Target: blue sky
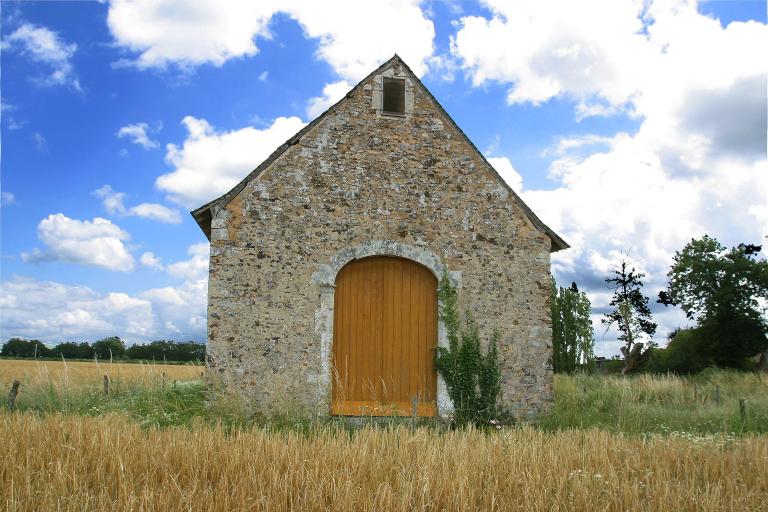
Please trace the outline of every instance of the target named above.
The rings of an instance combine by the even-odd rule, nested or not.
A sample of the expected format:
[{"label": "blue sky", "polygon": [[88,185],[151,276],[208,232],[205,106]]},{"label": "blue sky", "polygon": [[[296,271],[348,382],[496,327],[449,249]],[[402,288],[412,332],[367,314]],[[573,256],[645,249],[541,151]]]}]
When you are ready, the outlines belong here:
[{"label": "blue sky", "polygon": [[[573,245],[572,249],[553,258],[553,273],[563,286],[575,280],[593,299],[596,323],[609,298],[602,280],[620,255],[627,255],[648,274],[647,289],[652,297],[664,283],[671,256],[693,236],[710,233],[726,244],[766,241],[768,216],[765,114],[767,33],[765,2],[621,2],[416,2],[382,2],[374,20],[365,4],[265,3],[170,2],[160,1],[2,3],[1,126],[2,337],[35,337],[48,342],[90,340],[115,333],[131,342],[163,338],[205,340],[206,239],[187,212],[219,195],[251,170],[278,145],[397,51],[491,162],[539,216]],[[662,336],[685,321],[681,313],[654,306]],[[616,352],[615,335],[596,327],[599,354]]]}]

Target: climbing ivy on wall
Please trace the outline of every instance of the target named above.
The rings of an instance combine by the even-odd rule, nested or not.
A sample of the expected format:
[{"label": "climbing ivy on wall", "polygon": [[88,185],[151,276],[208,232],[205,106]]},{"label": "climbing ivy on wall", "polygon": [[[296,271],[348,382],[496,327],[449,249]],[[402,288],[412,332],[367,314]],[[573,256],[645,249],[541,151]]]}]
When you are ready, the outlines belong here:
[{"label": "climbing ivy on wall", "polygon": [[498,359],[498,341],[501,335],[497,329],[494,332],[484,354],[482,350],[478,325],[469,311],[465,313],[464,327],[462,327],[458,310],[458,293],[445,271],[440,282],[438,294],[440,305],[439,316],[447,331],[448,347],[437,347],[436,367],[443,377],[450,397],[454,405],[454,422],[459,425],[473,423],[477,425],[486,425],[498,415],[497,402],[501,384],[501,375]]}]

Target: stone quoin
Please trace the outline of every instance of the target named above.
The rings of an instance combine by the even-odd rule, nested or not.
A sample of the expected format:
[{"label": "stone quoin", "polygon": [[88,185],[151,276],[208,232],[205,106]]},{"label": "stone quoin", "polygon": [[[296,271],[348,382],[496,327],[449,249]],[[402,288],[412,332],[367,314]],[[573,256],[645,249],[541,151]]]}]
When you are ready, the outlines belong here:
[{"label": "stone quoin", "polygon": [[547,411],[553,403],[550,301],[550,253],[569,247],[560,237],[540,221],[491,166],[397,54],[352,88],[346,96],[292,137],[227,194],[191,212],[211,243],[209,271],[207,373],[221,383],[221,392],[238,396],[254,413],[275,414],[298,411],[312,415],[405,414],[403,400],[415,401],[420,415],[450,415],[452,407],[441,378],[434,376],[434,346],[446,344],[445,328],[437,322],[434,286],[445,270],[458,288],[460,310],[470,309],[478,322],[482,340],[489,340],[495,327],[500,330],[499,356],[502,379],[500,404],[519,418],[528,418]]}]

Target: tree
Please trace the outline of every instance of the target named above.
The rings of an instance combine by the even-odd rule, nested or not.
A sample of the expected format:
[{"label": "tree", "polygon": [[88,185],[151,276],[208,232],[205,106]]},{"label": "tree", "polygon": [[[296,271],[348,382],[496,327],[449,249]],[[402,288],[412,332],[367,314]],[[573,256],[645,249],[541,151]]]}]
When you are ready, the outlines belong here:
[{"label": "tree", "polygon": [[590,317],[591,304],[585,293],[579,293],[576,283],[572,283],[570,288],[557,287],[555,280],[552,277],[551,308],[553,344],[553,368],[556,373],[572,373],[579,366],[593,367],[594,363],[594,342],[593,329]]},{"label": "tree", "polygon": [[700,347],[716,366],[743,368],[746,359],[766,351],[768,344],[766,337],[768,327],[761,301],[768,301],[768,261],[756,258],[762,247],[750,244],[741,244],[728,250],[714,238],[705,235],[700,239],[693,239],[680,251],[676,252],[669,274],[669,287],[659,293],[659,302],[668,306],[679,305],[689,318],[696,320],[699,324],[698,333],[704,340]]},{"label": "tree", "polygon": [[21,357],[25,358],[42,357],[46,357],[50,355],[50,349],[39,340],[29,340],[18,338],[12,338],[5,343],[0,351],[0,355],[8,357]]},{"label": "tree", "polygon": [[699,372],[711,365],[711,361],[705,356],[701,346],[704,340],[700,328],[691,328],[683,330],[677,329],[668,336],[668,343],[666,348],[656,348],[652,349],[650,358],[648,363],[644,368],[652,372],[660,373],[673,372],[679,374],[687,374]]},{"label": "tree", "polygon": [[205,357],[205,345],[191,341],[183,342],[178,342],[163,340],[157,340],[147,344],[134,344],[127,348],[125,353],[128,358],[135,359],[140,359],[162,361],[202,361]]},{"label": "tree", "polygon": [[609,306],[613,308],[602,320],[603,324],[609,327],[615,324],[620,332],[619,339],[623,344],[621,351],[624,357],[624,363],[623,374],[635,369],[650,356],[650,350],[654,345],[650,338],[656,333],[657,324],[652,321],[652,316],[648,304],[648,299],[641,291],[645,274],[637,271],[627,260],[621,259],[618,267],[613,269],[613,276],[606,279],[607,283],[612,286],[614,293]]},{"label": "tree", "polygon": [[66,359],[89,359],[93,357],[94,353],[94,349],[86,342],[79,343],[71,342],[62,342],[55,346],[51,351],[51,355],[54,357],[62,357]]},{"label": "tree", "polygon": [[113,336],[96,341],[93,345],[94,352],[97,358],[102,359],[118,358],[125,354],[125,344],[119,337]]}]

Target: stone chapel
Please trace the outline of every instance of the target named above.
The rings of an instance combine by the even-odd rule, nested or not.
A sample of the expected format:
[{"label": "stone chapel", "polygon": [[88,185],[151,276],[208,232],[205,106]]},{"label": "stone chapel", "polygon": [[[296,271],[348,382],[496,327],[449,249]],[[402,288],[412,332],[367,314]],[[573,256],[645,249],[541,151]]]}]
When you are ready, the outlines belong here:
[{"label": "stone chapel", "polygon": [[502,377],[501,405],[523,419],[546,411],[553,403],[550,304],[550,254],[569,246],[545,225],[504,181],[411,70],[396,54],[353,88],[342,99],[284,143],[228,193],[191,212],[210,242],[207,360],[209,377],[221,383],[223,391],[237,395],[255,412],[354,416],[411,415],[415,405],[420,416],[449,416],[453,407],[434,364],[436,346],[447,344],[445,329],[439,324],[437,287],[444,270],[458,289],[461,310],[471,309],[486,341],[495,327],[500,330],[499,355]]}]

